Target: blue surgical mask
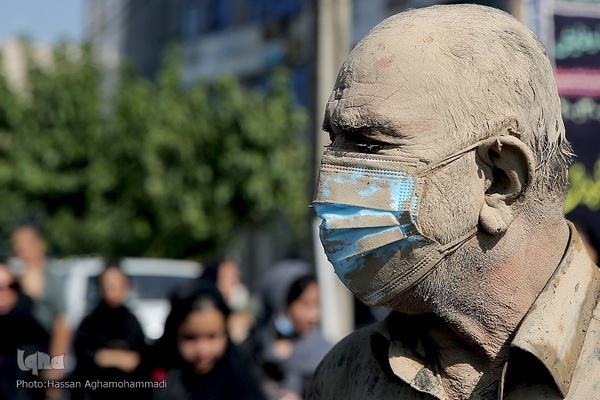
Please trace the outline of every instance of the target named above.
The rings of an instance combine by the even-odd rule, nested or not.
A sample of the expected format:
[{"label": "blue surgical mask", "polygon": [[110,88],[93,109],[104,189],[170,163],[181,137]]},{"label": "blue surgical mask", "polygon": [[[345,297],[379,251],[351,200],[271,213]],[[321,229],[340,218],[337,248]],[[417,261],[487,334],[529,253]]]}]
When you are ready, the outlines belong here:
[{"label": "blue surgical mask", "polygon": [[274,323],[276,330],[284,337],[289,338],[295,335],[295,330],[292,322],[286,315],[280,314],[275,318]]},{"label": "blue surgical mask", "polygon": [[400,160],[396,157],[351,152],[329,149],[323,155],[314,205],[317,214],[323,221],[320,227],[320,238],[328,259],[342,282],[361,300],[368,305],[380,305],[419,282],[448,254],[453,251],[476,233],[476,227],[465,235],[445,245],[425,236],[419,227],[418,214],[424,176],[436,169],[445,166],[478,146],[474,145],[437,163],[423,164],[416,160]]}]

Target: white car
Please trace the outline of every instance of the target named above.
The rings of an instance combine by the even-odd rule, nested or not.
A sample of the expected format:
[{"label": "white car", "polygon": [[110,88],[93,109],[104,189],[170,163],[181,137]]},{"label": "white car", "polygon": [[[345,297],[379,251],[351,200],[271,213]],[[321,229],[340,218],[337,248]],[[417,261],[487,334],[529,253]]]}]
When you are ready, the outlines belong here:
[{"label": "white car", "polygon": [[[121,260],[121,268],[130,277],[131,283],[130,292],[126,300],[126,304],[138,319],[149,342],[153,342],[162,335],[166,318],[170,310],[169,295],[174,288],[189,282],[200,276],[202,269],[200,264],[192,261],[146,258],[126,258]],[[65,290],[67,313],[70,323],[75,330],[81,321],[99,302],[99,297],[97,287],[97,277],[103,269],[104,261],[97,257],[68,259],[65,271]]]}]

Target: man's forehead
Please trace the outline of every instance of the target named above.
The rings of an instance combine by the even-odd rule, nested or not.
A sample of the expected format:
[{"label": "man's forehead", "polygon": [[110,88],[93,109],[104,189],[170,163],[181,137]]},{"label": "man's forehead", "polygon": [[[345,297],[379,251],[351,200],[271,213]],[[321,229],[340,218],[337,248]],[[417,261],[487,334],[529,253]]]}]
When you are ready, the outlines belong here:
[{"label": "man's forehead", "polygon": [[352,69],[347,69],[348,75],[340,78],[327,105],[323,126],[326,131],[339,135],[353,136],[357,138],[364,137],[383,141],[398,144],[405,140],[425,134],[437,132],[442,134],[440,124],[441,116],[439,112],[438,99],[429,95],[417,76],[413,82],[404,79],[398,80],[391,76],[375,82],[370,78],[365,82],[355,75]]},{"label": "man's forehead", "polygon": [[440,69],[431,58],[436,52],[431,44],[427,42],[428,51],[411,54],[413,45],[409,39],[406,43],[394,36],[376,35],[373,39],[364,41],[353,50],[341,69],[335,86],[328,103],[323,127],[330,132],[351,131],[363,128],[380,132],[390,136],[402,136],[420,131],[433,129],[440,116],[438,112],[446,94],[451,91],[439,91],[439,77],[432,80],[432,76],[441,74]]}]

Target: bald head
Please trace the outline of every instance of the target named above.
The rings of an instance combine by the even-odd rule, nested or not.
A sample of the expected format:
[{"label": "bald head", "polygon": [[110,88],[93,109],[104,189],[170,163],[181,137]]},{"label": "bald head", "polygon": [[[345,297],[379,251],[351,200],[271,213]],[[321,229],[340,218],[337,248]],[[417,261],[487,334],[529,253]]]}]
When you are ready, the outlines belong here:
[{"label": "bald head", "polygon": [[[365,36],[351,53],[342,68],[327,107],[324,124],[325,130],[342,135],[363,135],[379,141],[385,134],[385,142],[403,146],[416,136],[421,136],[419,144],[431,159],[444,157],[481,139],[509,132],[528,146],[535,156],[537,175],[533,185],[541,189],[548,187],[566,189],[566,172],[570,159],[570,148],[565,138],[559,100],[551,64],[543,46],[530,30],[510,15],[497,9],[470,4],[437,6],[407,11],[386,19]],[[438,146],[442,139],[446,146]]]}]

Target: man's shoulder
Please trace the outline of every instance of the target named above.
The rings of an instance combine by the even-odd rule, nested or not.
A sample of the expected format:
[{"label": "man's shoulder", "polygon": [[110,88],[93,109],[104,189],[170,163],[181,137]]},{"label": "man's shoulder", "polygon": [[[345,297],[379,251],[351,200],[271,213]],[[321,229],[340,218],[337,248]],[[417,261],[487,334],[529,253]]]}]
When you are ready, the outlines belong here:
[{"label": "man's shoulder", "polygon": [[[380,375],[381,370],[372,351],[371,336],[376,329],[376,325],[371,325],[356,330],[340,341],[328,352],[319,365],[315,372],[308,391],[307,399],[344,398],[344,393],[355,393],[357,389],[361,391],[368,386],[368,381]],[[361,388],[354,388],[356,384],[361,384]]]},{"label": "man's shoulder", "polygon": [[342,360],[346,366],[353,365],[346,362],[351,362],[358,358],[359,360],[366,353],[371,353],[370,344],[370,337],[377,328],[377,324],[373,324],[358,329],[354,331],[334,345],[324,358],[322,364],[331,363],[337,364]]}]

